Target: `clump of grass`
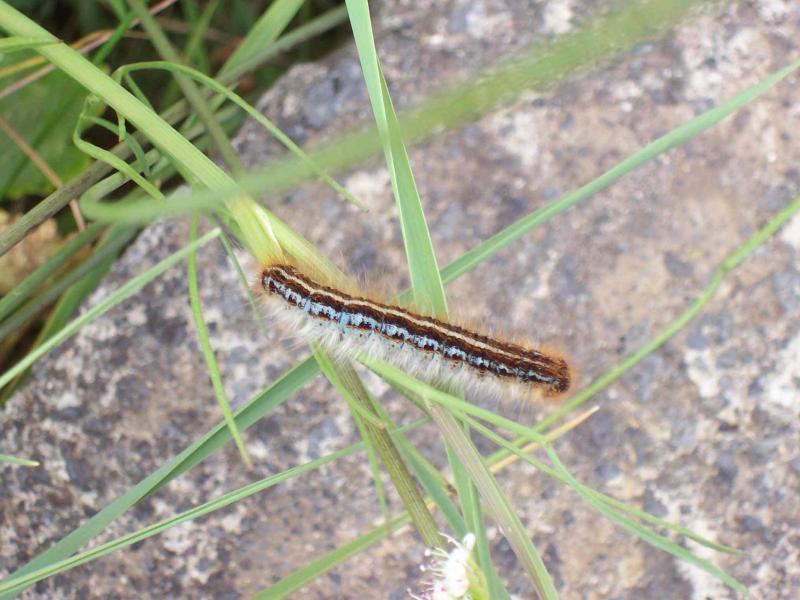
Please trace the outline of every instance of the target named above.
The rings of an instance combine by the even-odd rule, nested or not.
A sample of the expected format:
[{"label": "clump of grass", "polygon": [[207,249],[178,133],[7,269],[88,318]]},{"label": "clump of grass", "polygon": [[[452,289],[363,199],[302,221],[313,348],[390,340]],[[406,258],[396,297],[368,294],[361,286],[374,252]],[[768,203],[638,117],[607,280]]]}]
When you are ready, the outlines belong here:
[{"label": "clump of grass", "polygon": [[[454,538],[467,540],[491,598],[509,597],[493,565],[485,525],[487,517],[499,526],[540,597],[557,598],[557,592],[543,560],[495,475],[513,460],[522,460],[573,489],[581,500],[647,543],[701,568],[742,594],[746,589],[734,578],[660,532],[665,529],[719,552],[737,552],[604,495],[577,481],[553,450],[552,441],[580,424],[592,411],[576,415],[567,424],[556,425],[677,333],[706,305],[730,270],[734,269],[800,208],[800,198],[779,213],[723,261],[702,294],[664,330],[530,428],[413,379],[403,371],[365,356],[360,360],[422,409],[425,419],[398,428],[348,363],[331,358],[319,348],[236,411],[230,409],[202,316],[194,257],[197,248],[226,237],[218,225],[199,238],[196,225],[200,217],[224,221],[257,260],[283,252],[338,277],[342,276],[324,255],[251,197],[256,191],[281,189],[311,175],[323,179],[346,200],[358,204],[329,174],[329,169],[345,167],[378,150],[383,152],[390,175],[407,256],[414,305],[446,318],[444,286],[537,226],[576,205],[651,159],[693,138],[740,109],[800,66],[798,60],[751,88],[658,138],[587,184],[523,218],[442,268],[438,265],[405,147],[404,136],[419,137],[435,123],[453,126],[531,86],[548,85],[610,53],[623,49],[670,27],[686,15],[694,3],[653,0],[632,3],[553,43],[537,62],[523,58],[498,67],[477,82],[446,91],[401,117],[395,113],[377,54],[366,0],[355,0],[283,35],[302,3],[296,0],[278,0],[263,14],[215,78],[186,65],[141,0],[130,0],[128,8],[118,5],[121,31],[138,18],[163,60],[127,65],[111,76],[10,6],[0,2],[0,27],[9,34],[0,49],[32,49],[91,93],[76,125],[75,144],[97,161],[39,204],[0,236],[0,250],[11,248],[31,227],[78,195],[90,226],[71,247],[102,239],[82,265],[41,293],[38,287],[64,263],[64,253],[55,256],[0,303],[0,328],[11,330],[44,301],[65,292],[51,322],[31,352],[0,376],[0,387],[10,385],[45,354],[168,269],[188,257],[189,292],[199,340],[224,420],[68,535],[0,583],[0,593],[6,598],[45,578],[63,572],[231,504],[267,488],[362,450],[367,452],[386,522],[345,545],[317,558],[258,594],[258,598],[283,598],[410,522],[428,547],[445,546],[432,512],[440,510]],[[362,437],[360,443],[261,480],[165,520],[83,552],[78,551],[135,504],[234,439],[246,464],[249,460],[242,432],[274,409],[321,370],[349,406]],[[286,45],[345,17],[349,19],[375,120],[374,130],[347,135],[308,155],[227,86]],[[136,231],[138,222],[192,212],[192,240],[183,248],[131,280],[76,319],[67,320],[72,310]],[[252,116],[291,150],[292,157],[265,171],[246,173],[231,147],[223,124],[232,111],[222,106],[225,99]],[[133,76],[144,69],[169,71],[184,99],[158,115]],[[440,431],[453,477],[449,482],[407,439],[405,432],[431,420]],[[384,467],[405,505],[402,514],[390,515],[379,475]],[[123,141],[110,151],[92,144],[84,135],[90,125],[108,129]],[[155,183],[178,175],[192,191],[167,197]],[[497,445],[497,453],[482,457],[470,437],[479,434]],[[207,144],[225,159],[231,174],[218,167],[203,151]],[[98,102],[113,109],[120,118],[116,124],[98,117]],[[110,202],[110,195],[131,180],[137,187],[120,201]],[[542,449],[547,461],[532,455]],[[23,459],[0,458],[22,464]]]}]

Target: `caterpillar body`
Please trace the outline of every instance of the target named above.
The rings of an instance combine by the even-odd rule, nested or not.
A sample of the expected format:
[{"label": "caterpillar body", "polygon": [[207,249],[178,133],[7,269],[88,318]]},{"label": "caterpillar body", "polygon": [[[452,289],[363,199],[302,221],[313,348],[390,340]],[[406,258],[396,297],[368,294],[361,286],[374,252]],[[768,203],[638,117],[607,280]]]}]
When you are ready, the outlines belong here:
[{"label": "caterpillar body", "polygon": [[261,270],[258,287],[275,316],[297,331],[306,340],[319,342],[325,349],[336,355],[353,356],[363,352],[395,365],[421,380],[450,389],[471,388],[503,395],[509,386],[521,389],[524,393],[538,392],[547,396],[555,396],[568,391],[571,381],[570,370],[566,361],[559,356],[487,336],[408,309],[363,297],[357,290],[343,291],[338,286],[322,284],[321,277],[307,275],[299,268],[287,262],[265,265]]}]

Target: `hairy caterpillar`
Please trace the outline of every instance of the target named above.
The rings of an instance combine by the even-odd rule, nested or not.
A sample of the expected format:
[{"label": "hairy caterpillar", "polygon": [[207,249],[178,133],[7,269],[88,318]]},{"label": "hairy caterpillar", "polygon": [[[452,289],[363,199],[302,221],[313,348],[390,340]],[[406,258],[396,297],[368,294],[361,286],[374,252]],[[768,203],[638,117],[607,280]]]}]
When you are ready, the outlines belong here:
[{"label": "hairy caterpillar", "polygon": [[336,286],[323,283],[320,277],[306,274],[298,267],[287,262],[278,262],[261,267],[258,288],[277,318],[286,322],[306,340],[318,342],[333,354],[353,356],[361,351],[396,365],[419,379],[453,389],[460,387],[481,389],[502,394],[506,386],[516,386],[526,392],[538,391],[547,396],[559,395],[568,390],[571,382],[570,370],[565,360],[559,356],[490,337],[404,308],[366,298],[358,290],[343,291]]}]

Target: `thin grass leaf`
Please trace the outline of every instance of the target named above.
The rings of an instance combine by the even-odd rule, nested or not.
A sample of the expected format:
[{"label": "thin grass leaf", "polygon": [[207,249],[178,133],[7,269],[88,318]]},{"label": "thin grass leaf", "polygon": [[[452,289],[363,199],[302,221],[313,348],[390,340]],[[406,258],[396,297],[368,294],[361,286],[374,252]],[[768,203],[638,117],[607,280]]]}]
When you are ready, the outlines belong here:
[{"label": "thin grass leaf", "polygon": [[[490,598],[500,600],[508,599],[509,595],[498,575],[492,562],[489,544],[486,533],[483,512],[477,490],[469,477],[468,473],[455,453],[449,445],[445,444],[449,464],[453,473],[453,477],[459,500],[464,516],[463,520],[466,531],[462,532],[455,530],[460,539],[467,531],[472,532],[476,537],[475,549],[478,565],[486,578]],[[469,430],[465,428],[465,435],[469,436]]]},{"label": "thin grass leaf", "polygon": [[[242,459],[248,468],[252,468],[252,462],[234,419],[229,400],[226,394],[219,369],[202,312],[197,275],[196,250],[193,249],[188,255],[187,262],[187,275],[191,308],[200,347],[204,357],[214,392],[223,415],[224,420],[230,431]],[[192,219],[190,227],[189,239],[190,243],[196,242],[197,236],[198,218],[196,214]]]},{"label": "thin grass leaf", "polygon": [[347,0],[347,5],[360,62],[378,130],[381,136],[386,161],[398,209],[415,304],[419,311],[443,317],[447,316],[447,305],[430,236],[407,154],[402,138],[399,124],[378,59],[373,37],[368,4],[365,0]]},{"label": "thin grass leaf", "polygon": [[[659,518],[597,491],[584,485],[581,489],[599,502],[620,513],[626,513],[642,521],[651,523],[657,527],[667,529],[691,539],[701,545],[718,552],[740,556],[744,554],[742,551],[713,541],[703,537],[681,526]],[[471,417],[463,413],[459,413],[459,417],[471,425],[485,437],[506,450],[498,452],[487,459],[493,470],[503,464],[508,457],[515,456],[524,460],[546,474],[565,483],[564,475],[529,455],[534,449],[542,447],[535,443],[536,448],[530,447],[520,449],[517,442],[509,442]],[[580,423],[594,410],[590,411],[577,419]],[[552,441],[553,437],[548,433],[547,440]],[[569,430],[575,428],[576,424],[570,424]],[[558,433],[561,428],[556,428],[552,433]]]},{"label": "thin grass leaf", "polygon": [[[211,61],[205,46],[204,39],[211,25],[212,20],[220,4],[220,0],[211,0],[204,8],[202,14],[198,15],[193,11],[185,11],[185,17],[191,32],[182,53],[183,58],[187,64],[195,66],[200,72],[209,73]],[[167,88],[160,99],[160,106],[170,106],[178,100],[180,95],[176,79],[171,79]]]},{"label": "thin grass leaf", "polygon": [[277,0],[269,4],[268,8],[250,29],[247,35],[227,60],[221,69],[219,75],[230,73],[238,65],[252,62],[262,48],[267,48],[273,44],[295,16],[305,0]]},{"label": "thin grass leaf", "polygon": [[220,4],[220,0],[211,0],[203,9],[202,13],[195,18],[190,20],[191,34],[187,40],[183,55],[189,63],[197,65],[198,69],[204,72],[209,72],[211,68],[211,64],[212,60],[205,46],[204,39],[210,28],[212,20],[214,17]]},{"label": "thin grass leaf", "polygon": [[651,545],[699,568],[715,577],[739,593],[747,596],[747,590],[740,582],[712,563],[695,555],[688,550],[640,525],[601,504],[595,503],[591,494],[586,493],[586,487],[576,481],[560,461],[555,453],[550,450],[548,455],[556,468],[561,472],[567,473],[568,479],[567,483],[580,494],[589,503],[606,517],[627,530],[637,535]]},{"label": "thin grass leaf", "polygon": [[[457,508],[450,499],[450,485],[444,477],[417,449],[400,430],[399,431],[391,436],[406,463],[409,465],[415,476],[435,504],[440,510],[454,531],[466,533],[463,519]],[[393,431],[397,429],[387,412],[371,395],[376,412],[382,420],[390,426]]]},{"label": "thin grass leaf", "polygon": [[[95,109],[96,101],[90,96],[85,100],[83,109],[79,117],[72,138],[74,144],[82,151],[96,160],[104,162],[117,171],[125,175],[127,179],[133,181],[155,200],[163,201],[164,197],[162,193],[146,179],[140,175],[138,171],[120,158],[113,152],[104,149],[84,140],[81,136],[86,127],[91,124],[98,124],[102,122],[91,114]],[[137,163],[144,165],[148,164],[141,156],[137,156]],[[131,152],[136,150],[136,146],[131,146]]]},{"label": "thin grass leaf", "polygon": [[26,37],[13,36],[9,37],[0,38],[0,53],[9,54],[18,51],[32,49],[43,45],[56,43],[55,41],[46,39],[41,39]]},{"label": "thin grass leaf", "polygon": [[408,443],[407,445],[398,444],[404,458],[411,468],[432,501],[445,518],[451,530],[462,537],[468,529],[460,512],[448,493],[448,489],[443,483],[441,474],[419,453],[411,450],[416,450],[412,444]]},{"label": "thin grass leaf", "polygon": [[[214,145],[230,169],[235,173],[242,173],[244,167],[220,124],[216,120],[212,110],[199,90],[192,81],[181,74],[175,74],[175,80],[182,91],[193,111],[204,125]],[[160,56],[171,63],[180,64],[182,59],[163,30],[148,9],[146,3],[142,0],[127,0],[128,4],[138,17],[151,42]],[[186,171],[191,174],[191,169]],[[186,181],[192,182],[191,178]]]},{"label": "thin grass leaf", "polygon": [[267,339],[268,333],[266,326],[264,322],[263,315],[257,304],[250,281],[244,271],[241,264],[236,255],[224,229],[217,223],[221,231],[220,240],[230,260],[233,264],[240,282],[247,298],[251,311],[253,317],[265,339]]},{"label": "thin grass leaf", "polygon": [[102,300],[79,317],[75,319],[37,348],[32,351],[12,367],[0,376],[0,388],[1,388],[45,354],[79,331],[82,327],[135,293],[145,285],[171,267],[182,260],[193,250],[204,245],[219,235],[219,229],[214,229],[203,236],[199,239],[161,261],[143,273],[135,277]]},{"label": "thin grass leaf", "polygon": [[21,466],[30,467],[37,467],[41,464],[38,461],[26,459],[4,454],[0,454],[0,463],[4,463]]},{"label": "thin grass leaf", "polygon": [[[271,44],[263,44],[259,42],[254,44],[253,53],[249,56],[236,56],[236,53],[227,61],[218,75],[219,80],[232,80],[241,76],[247,72],[256,68],[265,62],[277,56],[338,26],[347,21],[346,7],[342,5],[331,9],[285,34]],[[245,40],[251,36],[256,37],[254,29],[250,29]]]}]

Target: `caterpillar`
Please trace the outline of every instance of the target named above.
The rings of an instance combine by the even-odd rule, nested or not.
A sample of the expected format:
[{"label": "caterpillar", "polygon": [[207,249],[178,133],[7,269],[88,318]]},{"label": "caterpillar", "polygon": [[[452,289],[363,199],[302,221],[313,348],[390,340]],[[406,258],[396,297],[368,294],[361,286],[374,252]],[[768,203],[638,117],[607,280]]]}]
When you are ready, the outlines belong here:
[{"label": "caterpillar", "polygon": [[353,356],[363,352],[395,365],[421,380],[450,389],[467,388],[481,388],[502,395],[508,385],[521,388],[526,392],[539,392],[546,396],[561,395],[569,389],[571,382],[570,370],[566,361],[557,355],[494,338],[402,307],[370,299],[357,290],[343,291],[340,286],[324,283],[321,277],[307,274],[300,268],[288,262],[279,262],[262,267],[257,288],[275,316],[297,331],[306,340],[319,342],[324,348],[335,355]]}]

